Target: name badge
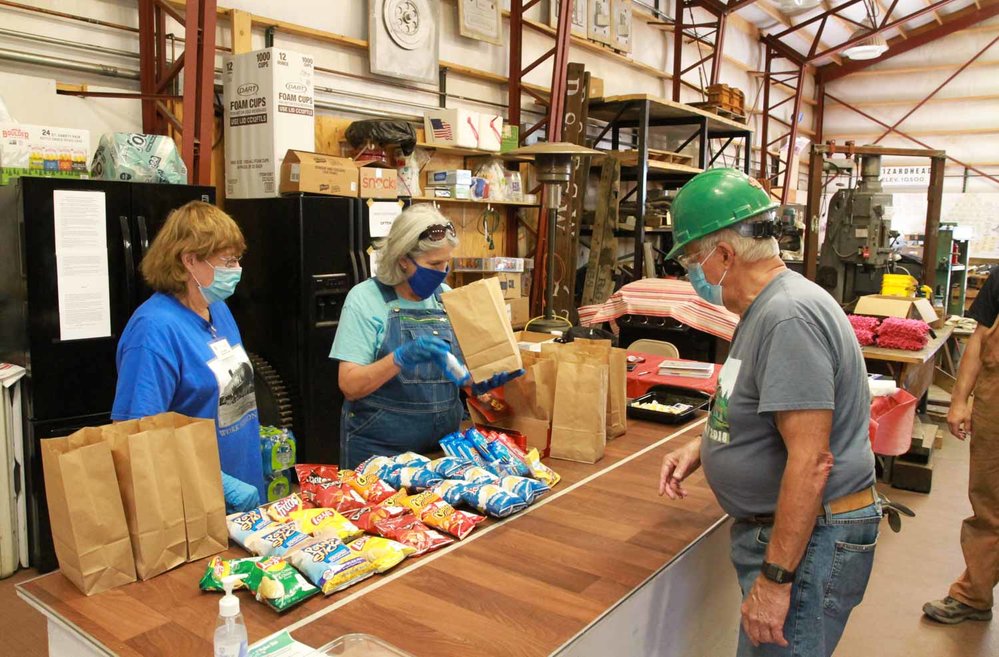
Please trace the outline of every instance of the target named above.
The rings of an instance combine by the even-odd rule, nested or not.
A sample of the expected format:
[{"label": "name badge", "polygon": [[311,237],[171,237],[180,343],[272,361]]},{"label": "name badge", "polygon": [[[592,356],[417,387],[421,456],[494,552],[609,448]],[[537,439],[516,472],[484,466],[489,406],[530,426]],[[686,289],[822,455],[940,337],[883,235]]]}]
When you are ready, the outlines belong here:
[{"label": "name badge", "polygon": [[220,338],[209,343],[209,345],[215,355],[219,360],[223,360],[229,357],[232,352],[232,348],[226,338]]}]

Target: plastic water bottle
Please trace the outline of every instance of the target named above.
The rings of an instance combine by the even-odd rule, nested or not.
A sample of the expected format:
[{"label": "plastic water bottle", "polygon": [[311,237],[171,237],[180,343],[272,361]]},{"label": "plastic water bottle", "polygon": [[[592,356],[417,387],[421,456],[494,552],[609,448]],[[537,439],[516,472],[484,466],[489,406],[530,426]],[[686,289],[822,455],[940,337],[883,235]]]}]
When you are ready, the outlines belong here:
[{"label": "plastic water bottle", "polygon": [[223,578],[222,582],[226,593],[219,603],[219,614],[214,635],[214,657],[248,657],[248,636],[243,617],[241,613],[239,600],[233,593],[233,588],[237,582],[246,577],[246,575],[232,575]]},{"label": "plastic water bottle", "polygon": [[446,355],[446,374],[456,385],[461,386],[465,385],[470,377],[468,370],[457,358],[453,353],[449,352]]}]

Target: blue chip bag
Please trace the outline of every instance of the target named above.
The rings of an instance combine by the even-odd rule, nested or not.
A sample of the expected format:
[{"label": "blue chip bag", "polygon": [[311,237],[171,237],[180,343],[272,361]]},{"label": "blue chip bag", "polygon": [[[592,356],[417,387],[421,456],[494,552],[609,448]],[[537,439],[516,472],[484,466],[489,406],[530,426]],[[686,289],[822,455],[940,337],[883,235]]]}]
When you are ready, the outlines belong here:
[{"label": "blue chip bag", "polygon": [[541,495],[550,490],[546,484],[526,477],[510,476],[501,479],[499,485],[501,488],[522,499],[529,505],[534,503]]},{"label": "blue chip bag", "polygon": [[468,464],[468,462],[460,458],[448,456],[431,461],[426,467],[432,470],[443,479],[450,479],[459,469]]},{"label": "blue chip bag", "polygon": [[459,479],[447,479],[435,485],[432,490],[439,496],[452,506],[456,506],[463,501],[462,494],[469,488],[476,484]]},{"label": "blue chip bag", "polygon": [[474,447],[484,459],[488,460],[493,458],[489,449],[489,443],[483,434],[473,427],[470,427],[464,434],[465,441]]},{"label": "blue chip bag", "polygon": [[402,466],[417,467],[425,466],[426,464],[430,463],[430,459],[424,456],[414,452],[406,452],[396,456],[392,459],[395,463]]},{"label": "blue chip bag", "polygon": [[503,518],[527,508],[527,502],[495,484],[472,485],[462,493],[462,500],[467,504],[482,513],[492,517]]},{"label": "blue chip bag", "polygon": [[474,466],[457,471],[456,475],[460,475],[466,481],[476,484],[494,483],[498,484],[500,478],[491,471],[482,467]]},{"label": "blue chip bag", "polygon": [[297,523],[293,521],[283,523],[277,523],[260,530],[246,539],[245,549],[259,556],[270,557],[274,556],[281,557],[314,539],[307,534],[299,531]]},{"label": "blue chip bag", "polygon": [[411,492],[422,492],[442,481],[443,477],[428,467],[411,467],[407,466],[398,470],[398,484],[395,488],[404,488]]},{"label": "blue chip bag", "polygon": [[516,476],[527,477],[531,477],[531,471],[529,466],[512,452],[507,445],[497,440],[489,443],[489,448],[492,458],[501,462]]},{"label": "blue chip bag", "polygon": [[476,449],[459,434],[455,434],[441,441],[441,445],[447,455],[468,461],[480,467],[485,465],[485,461]]},{"label": "blue chip bag", "polygon": [[391,458],[383,456],[372,456],[359,464],[354,470],[359,473],[365,475],[375,474],[381,477],[381,471],[387,469],[396,469],[402,466],[395,463]]},{"label": "blue chip bag", "polygon": [[265,508],[261,507],[247,512],[234,513],[225,517],[230,538],[243,547],[247,547],[246,542],[249,537],[268,526],[277,524],[270,517]]}]

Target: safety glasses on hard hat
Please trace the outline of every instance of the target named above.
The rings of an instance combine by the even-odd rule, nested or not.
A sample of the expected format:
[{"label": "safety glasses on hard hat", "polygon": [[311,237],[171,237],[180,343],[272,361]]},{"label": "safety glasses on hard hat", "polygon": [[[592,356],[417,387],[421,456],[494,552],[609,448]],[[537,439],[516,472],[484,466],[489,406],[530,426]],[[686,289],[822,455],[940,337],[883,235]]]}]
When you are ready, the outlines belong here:
[{"label": "safety glasses on hard hat", "polygon": [[421,240],[429,239],[433,241],[439,241],[444,240],[449,233],[451,237],[456,237],[456,231],[452,223],[449,222],[445,224],[435,224],[430,226],[419,235],[419,239]]}]

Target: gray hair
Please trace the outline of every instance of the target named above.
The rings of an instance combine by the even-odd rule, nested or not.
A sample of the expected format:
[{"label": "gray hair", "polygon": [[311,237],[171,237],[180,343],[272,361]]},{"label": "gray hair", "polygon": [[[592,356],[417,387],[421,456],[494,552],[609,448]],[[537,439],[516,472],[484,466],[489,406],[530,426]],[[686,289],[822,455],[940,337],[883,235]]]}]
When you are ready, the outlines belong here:
[{"label": "gray hair", "polygon": [[447,234],[444,240],[436,241],[428,239],[419,240],[420,235],[432,225],[451,223],[443,214],[431,203],[414,204],[401,213],[393,222],[388,236],[376,245],[379,257],[376,276],[384,285],[394,286],[407,280],[408,276],[400,266],[399,261],[406,257],[436,250],[445,246],[457,247],[460,241],[454,236]]},{"label": "gray hair", "polygon": [[759,239],[742,235],[736,230],[732,228],[725,228],[705,236],[698,241],[698,247],[704,257],[721,242],[725,241],[732,245],[736,255],[745,262],[752,263],[780,255],[779,245],[776,239],[772,237],[763,238]]}]

